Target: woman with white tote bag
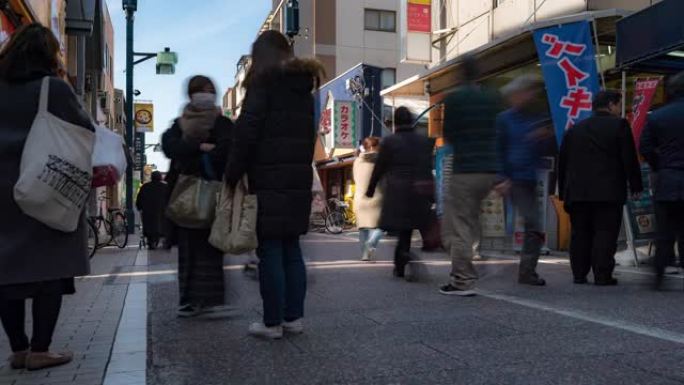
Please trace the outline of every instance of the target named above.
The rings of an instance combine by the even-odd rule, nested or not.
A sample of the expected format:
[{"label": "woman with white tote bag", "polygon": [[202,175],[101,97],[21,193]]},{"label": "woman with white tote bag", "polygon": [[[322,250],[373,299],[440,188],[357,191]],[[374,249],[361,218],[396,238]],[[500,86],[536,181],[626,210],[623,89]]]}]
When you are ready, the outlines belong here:
[{"label": "woman with white tote bag", "polygon": [[[11,346],[10,366],[15,369],[35,370],[69,363],[73,357],[70,352],[54,353],[49,350],[53,333],[59,316],[63,295],[75,293],[74,277],[88,275],[89,267],[83,207],[90,191],[92,168],[91,159],[94,142],[94,128],[69,85],[57,77],[60,71],[59,43],[50,30],[38,24],[31,24],[18,30],[0,53],[0,170],[0,211],[4,217],[0,224],[0,317]],[[31,339],[25,333],[25,301],[32,298],[33,328]]]}]

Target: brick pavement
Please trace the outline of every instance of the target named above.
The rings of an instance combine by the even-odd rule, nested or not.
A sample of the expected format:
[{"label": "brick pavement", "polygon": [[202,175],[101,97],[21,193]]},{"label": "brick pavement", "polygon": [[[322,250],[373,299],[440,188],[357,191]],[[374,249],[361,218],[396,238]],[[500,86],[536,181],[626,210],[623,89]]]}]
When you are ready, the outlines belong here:
[{"label": "brick pavement", "polygon": [[[137,278],[131,277],[122,278],[110,275],[125,271],[131,271],[136,269],[135,263],[138,252],[136,239],[131,239],[129,248],[123,250],[108,248],[99,251],[92,261],[92,272],[90,276],[76,279],[77,294],[64,297],[64,303],[51,348],[55,351],[66,350],[74,352],[75,358],[73,362],[65,366],[33,372],[12,370],[4,359],[9,353],[9,346],[4,333],[0,333],[0,385],[56,385],[66,384],[89,385],[101,385],[112,356],[112,350],[119,326],[130,283]],[[29,321],[27,328],[30,332],[30,308],[27,314]]]}]

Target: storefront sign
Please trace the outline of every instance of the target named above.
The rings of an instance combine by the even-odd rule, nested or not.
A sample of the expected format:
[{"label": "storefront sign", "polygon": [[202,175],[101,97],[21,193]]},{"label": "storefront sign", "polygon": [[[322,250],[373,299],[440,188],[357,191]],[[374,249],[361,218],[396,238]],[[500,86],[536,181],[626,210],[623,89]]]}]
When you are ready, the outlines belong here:
[{"label": "storefront sign", "polygon": [[134,110],[135,114],[134,121],[137,132],[142,133],[150,133],[154,131],[154,122],[153,118],[154,114],[154,107],[152,103],[135,103]]},{"label": "storefront sign", "polygon": [[638,149],[639,147],[641,134],[647,119],[648,112],[650,108],[659,83],[659,79],[636,79],[632,110],[631,124],[636,146]]},{"label": "storefront sign", "polygon": [[533,33],[546,85],[548,97],[559,145],[566,130],[575,124],[591,115],[593,97],[599,90],[598,74],[595,59],[589,22],[577,22],[538,30]]},{"label": "storefront sign", "polygon": [[431,33],[432,22],[431,17],[431,0],[408,0],[407,9],[407,24],[408,32],[416,32]]},{"label": "storefront sign", "polygon": [[400,3],[400,40],[401,44],[400,49],[402,62],[407,62],[424,64],[432,61],[432,0],[402,0]]},{"label": "storefront sign", "polygon": [[352,101],[335,101],[334,105],[335,135],[335,148],[355,148],[357,141],[356,135],[357,131],[357,112],[356,103]]},{"label": "storefront sign", "polygon": [[435,155],[436,197],[436,209],[438,217],[442,217],[444,210],[444,196],[449,193],[451,177],[453,169],[453,147],[447,144],[437,149]]},{"label": "storefront sign", "polygon": [[642,163],[642,181],[644,188],[639,200],[628,200],[627,207],[632,228],[635,240],[640,240],[653,239],[655,235],[655,224],[654,198],[651,192],[651,171],[647,164]]}]

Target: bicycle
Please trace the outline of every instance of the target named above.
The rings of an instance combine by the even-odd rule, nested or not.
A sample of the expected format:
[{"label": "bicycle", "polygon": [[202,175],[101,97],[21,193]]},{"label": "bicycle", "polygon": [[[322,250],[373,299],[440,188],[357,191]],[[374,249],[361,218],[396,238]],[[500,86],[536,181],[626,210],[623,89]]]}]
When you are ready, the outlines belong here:
[{"label": "bicycle", "polygon": [[353,225],[353,219],[350,213],[348,204],[335,198],[328,199],[328,207],[326,207],[325,227],[328,232],[332,234],[339,234],[343,232],[345,227]]},{"label": "bicycle", "polygon": [[[101,202],[109,200],[105,197],[98,198],[99,205],[99,211],[97,216],[92,216],[88,218],[88,242],[89,256],[92,260],[97,250],[112,245],[116,246],[121,249],[125,248],[128,243],[127,221],[123,211],[117,208],[108,208],[106,218],[103,212]],[[108,237],[107,242],[100,242],[101,230],[103,226],[105,233]]]}]

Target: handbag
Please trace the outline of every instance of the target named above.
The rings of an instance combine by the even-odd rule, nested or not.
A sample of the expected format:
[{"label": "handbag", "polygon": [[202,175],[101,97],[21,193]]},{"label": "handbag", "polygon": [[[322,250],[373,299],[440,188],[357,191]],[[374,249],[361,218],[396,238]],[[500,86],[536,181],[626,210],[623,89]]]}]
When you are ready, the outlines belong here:
[{"label": "handbag", "polygon": [[92,156],[95,139],[94,132],[84,127],[67,122],[55,116],[48,111],[48,104],[50,77],[45,77],[42,81],[37,114],[32,124],[23,149],[20,163],[19,176],[13,190],[14,201],[24,213],[51,228],[65,232],[74,232],[78,227],[84,207],[90,193],[92,176]]},{"label": "handbag", "polygon": [[95,128],[95,143],[92,162],[93,166],[93,174],[92,187],[114,186],[119,181],[124,174],[127,166],[127,162],[123,140],[121,136],[103,126],[97,125]]},{"label": "handbag", "polygon": [[257,228],[257,215],[258,211],[257,196],[249,193],[247,175],[237,185],[233,191],[225,182],[222,187],[216,211],[216,216],[209,239],[210,244],[227,254],[240,255],[254,250],[258,247]]},{"label": "handbag", "polygon": [[[180,175],[172,192],[166,212],[167,217],[177,225],[184,228],[195,229],[207,229],[211,228],[215,218],[215,214],[217,199],[222,183],[214,180],[209,180],[193,175]],[[209,176],[214,175],[208,157],[203,156],[206,171]]]}]

